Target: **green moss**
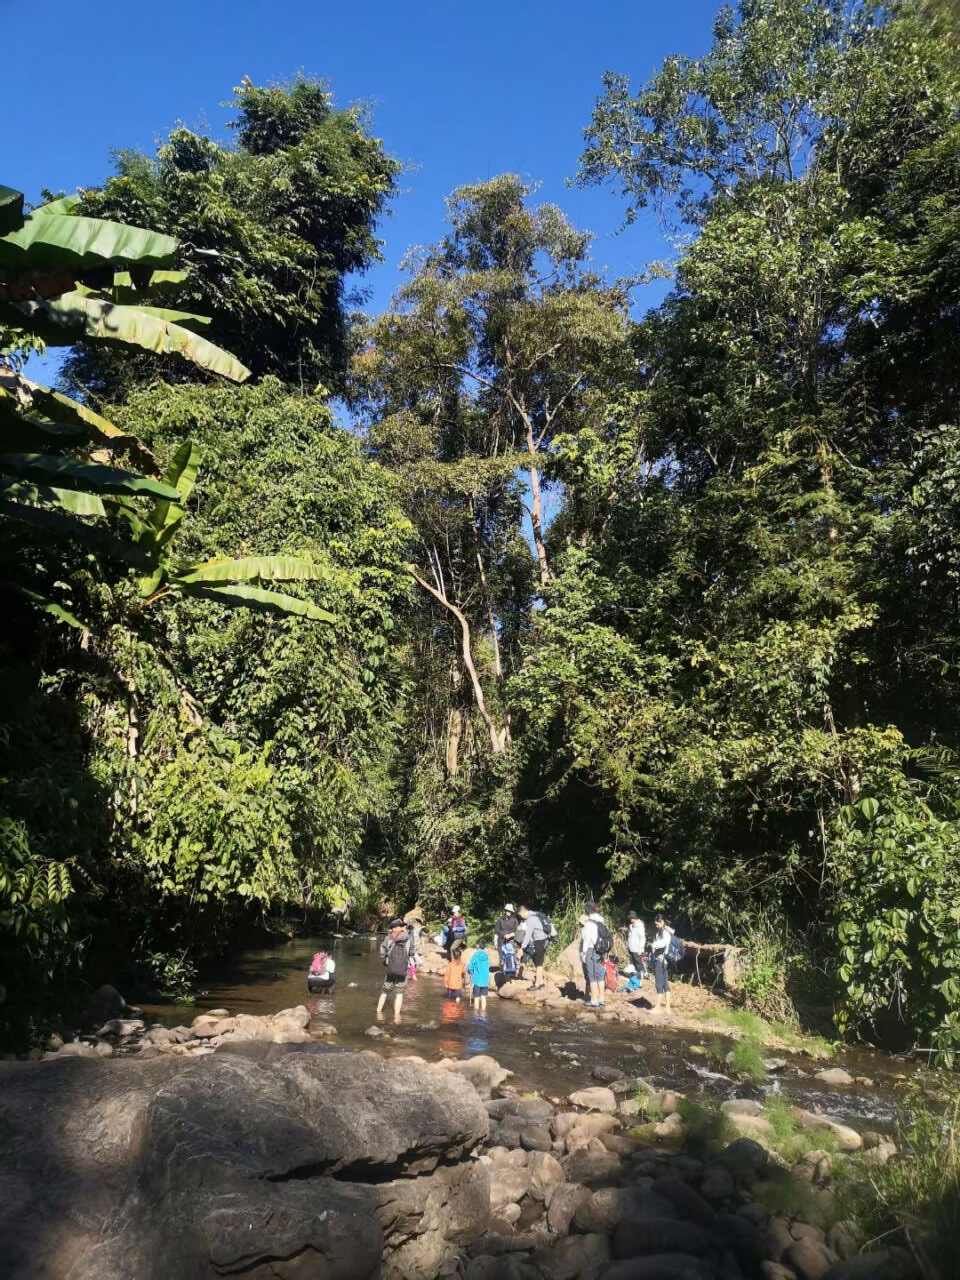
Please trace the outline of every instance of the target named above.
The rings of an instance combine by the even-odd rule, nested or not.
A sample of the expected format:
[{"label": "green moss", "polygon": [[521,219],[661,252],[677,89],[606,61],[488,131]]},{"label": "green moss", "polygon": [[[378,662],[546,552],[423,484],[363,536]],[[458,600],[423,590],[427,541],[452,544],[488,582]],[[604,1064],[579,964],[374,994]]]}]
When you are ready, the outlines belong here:
[{"label": "green moss", "polygon": [[745,1037],[734,1045],[729,1057],[731,1070],[741,1079],[757,1082],[765,1080],[766,1076],[763,1047],[760,1041],[753,1037]]},{"label": "green moss", "polygon": [[705,1010],[692,1015],[698,1020],[721,1025],[737,1031],[762,1043],[782,1043],[799,1052],[804,1052],[818,1058],[829,1057],[833,1052],[833,1046],[821,1037],[803,1035],[787,1022],[768,1022],[757,1014],[741,1008],[724,1007]]},{"label": "green moss", "polygon": [[795,1108],[780,1095],[770,1094],[764,1102],[763,1115],[773,1128],[774,1136],[768,1144],[789,1166],[809,1151],[822,1150],[832,1154],[836,1152],[837,1146],[835,1136],[830,1129],[804,1129],[800,1126]]}]

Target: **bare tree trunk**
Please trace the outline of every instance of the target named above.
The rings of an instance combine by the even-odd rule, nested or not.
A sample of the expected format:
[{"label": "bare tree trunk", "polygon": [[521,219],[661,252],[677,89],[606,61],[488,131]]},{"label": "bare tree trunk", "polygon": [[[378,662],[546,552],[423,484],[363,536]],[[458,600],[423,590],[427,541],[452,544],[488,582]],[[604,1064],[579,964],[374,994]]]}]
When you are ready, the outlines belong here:
[{"label": "bare tree trunk", "polygon": [[462,708],[454,707],[449,712],[447,729],[445,755],[445,764],[447,775],[451,778],[456,776],[458,769],[460,744],[463,732],[464,718]]},{"label": "bare tree trunk", "polygon": [[499,754],[505,750],[509,739],[509,725],[501,730],[497,728],[487,709],[482,687],[472,656],[470,625],[463,612],[443,594],[423,579],[411,566],[407,567],[414,580],[455,617],[461,629],[461,648],[463,663],[471,682],[475,702],[479,714],[488,730],[492,753]]},{"label": "bare tree trunk", "polygon": [[537,557],[541,585],[546,585],[551,581],[551,577],[542,530],[542,504],[539,474],[539,470],[536,464],[537,450],[533,435],[532,427],[528,419],[526,424],[528,453],[530,457],[529,470],[531,497],[530,513],[533,539]]},{"label": "bare tree trunk", "polygon": [[502,665],[499,641],[494,613],[490,599],[485,571],[481,554],[478,548],[476,555],[490,632],[494,658],[494,668],[498,681],[503,677]]}]

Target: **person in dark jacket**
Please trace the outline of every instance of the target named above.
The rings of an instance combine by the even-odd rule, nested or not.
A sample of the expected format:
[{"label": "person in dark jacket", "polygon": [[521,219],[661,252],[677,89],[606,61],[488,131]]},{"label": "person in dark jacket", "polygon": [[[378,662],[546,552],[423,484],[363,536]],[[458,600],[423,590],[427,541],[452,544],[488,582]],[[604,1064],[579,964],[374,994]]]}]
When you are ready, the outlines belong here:
[{"label": "person in dark jacket", "polygon": [[507,903],[495,926],[495,941],[502,971],[504,967],[502,950],[504,943],[509,941],[516,944],[516,936],[520,929],[521,925],[519,917],[513,904]]}]

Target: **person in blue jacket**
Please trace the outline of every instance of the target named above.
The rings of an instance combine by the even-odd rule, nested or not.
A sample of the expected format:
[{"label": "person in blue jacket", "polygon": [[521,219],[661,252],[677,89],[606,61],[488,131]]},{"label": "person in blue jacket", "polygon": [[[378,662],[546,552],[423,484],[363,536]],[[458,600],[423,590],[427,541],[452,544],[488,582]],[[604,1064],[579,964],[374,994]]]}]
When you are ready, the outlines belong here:
[{"label": "person in blue jacket", "polygon": [[472,984],[472,1007],[481,1012],[486,1013],[487,998],[490,978],[490,963],[486,948],[486,940],[481,939],[467,966],[467,970]]}]

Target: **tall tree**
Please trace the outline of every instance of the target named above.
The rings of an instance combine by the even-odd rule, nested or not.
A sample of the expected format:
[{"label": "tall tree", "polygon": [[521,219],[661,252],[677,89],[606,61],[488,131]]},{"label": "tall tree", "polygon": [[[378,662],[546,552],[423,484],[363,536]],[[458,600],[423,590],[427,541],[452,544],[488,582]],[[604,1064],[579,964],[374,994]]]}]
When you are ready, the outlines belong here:
[{"label": "tall tree", "polygon": [[[126,151],[116,156],[117,174],[100,189],[83,193],[83,211],[148,225],[181,238],[190,277],[177,294],[182,305],[212,317],[211,334],[240,357],[256,375],[271,374],[308,391],[320,383],[335,391],[342,390],[349,345],[346,314],[351,280],[380,258],[376,225],[394,188],[398,167],[368,130],[361,111],[336,109],[322,83],[300,79],[287,88],[238,87],[234,92],[236,147],[228,147],[184,127],[175,128],[153,157]],[[115,400],[138,382],[162,376],[174,382],[183,375],[168,361],[146,356],[133,366],[83,354],[69,362],[69,375],[76,383]]]}]

